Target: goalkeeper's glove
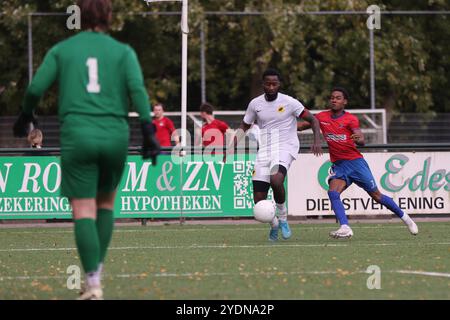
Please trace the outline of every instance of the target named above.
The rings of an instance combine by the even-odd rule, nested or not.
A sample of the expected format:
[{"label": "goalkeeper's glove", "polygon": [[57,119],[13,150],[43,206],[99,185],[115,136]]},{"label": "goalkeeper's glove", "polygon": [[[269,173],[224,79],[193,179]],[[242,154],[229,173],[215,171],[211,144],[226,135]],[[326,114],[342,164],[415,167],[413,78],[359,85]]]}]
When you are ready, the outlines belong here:
[{"label": "goalkeeper's glove", "polygon": [[29,115],[25,113],[22,111],[15,122],[13,128],[13,132],[15,137],[26,137],[32,129],[31,124],[33,124],[34,128],[37,128],[38,122],[37,124],[37,120],[33,114]]},{"label": "goalkeeper's glove", "polygon": [[152,165],[156,165],[156,161],[157,157],[161,150],[160,145],[158,141],[155,136],[156,128],[154,124],[150,122],[145,122],[141,123],[141,127],[143,138],[142,156],[144,160],[145,159],[151,158],[152,162]]}]

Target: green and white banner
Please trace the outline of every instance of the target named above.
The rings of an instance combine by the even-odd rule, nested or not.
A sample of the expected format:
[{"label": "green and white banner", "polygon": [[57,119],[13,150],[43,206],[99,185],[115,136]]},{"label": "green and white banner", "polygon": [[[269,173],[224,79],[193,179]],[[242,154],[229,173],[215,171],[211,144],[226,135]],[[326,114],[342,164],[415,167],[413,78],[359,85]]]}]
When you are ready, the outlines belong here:
[{"label": "green and white banner", "polygon": [[[150,162],[144,162],[140,156],[129,156],[116,198],[116,218],[173,217],[207,217],[252,216],[253,196],[251,179],[255,155],[239,155],[237,159],[223,163],[220,156],[206,160],[199,156],[184,157],[183,162],[168,155],[158,156],[158,165],[153,167]],[[46,156],[42,157],[0,157],[0,219],[34,219],[71,218],[71,209],[67,198],[60,196],[61,172],[59,157]]]},{"label": "green and white banner", "polygon": [[[366,153],[364,156],[369,165],[380,192],[392,197],[399,206],[407,213],[426,214],[450,214],[450,152],[427,152],[405,153],[390,153]],[[299,155],[288,172],[289,208],[289,214],[301,216],[314,215],[324,215],[333,214],[330,202],[327,195],[329,171],[331,164],[328,160],[328,153],[318,158],[310,154]],[[347,214],[392,214],[388,209],[374,201],[364,190],[354,184],[342,193],[341,197]]]},{"label": "green and white banner", "polygon": [[[183,157],[183,162],[169,155],[163,155],[158,158],[158,165],[154,167],[148,162],[143,162],[140,156],[129,156],[116,199],[116,218],[152,218],[252,216],[253,193],[251,180],[255,155],[245,155],[224,164],[219,155],[210,159],[205,159],[200,156]],[[422,152],[418,153],[366,153],[365,157],[372,171],[381,192],[390,196],[408,213],[427,214],[450,214],[450,152]],[[0,157],[0,219],[38,219],[71,218],[71,209],[67,199],[60,196],[61,172],[59,157],[48,156],[38,157]],[[330,163],[327,155],[317,158],[310,154],[301,154],[291,167],[288,173],[287,190],[289,214],[301,216],[333,214],[327,194]],[[359,187],[352,185],[341,195],[347,214],[390,214],[389,210],[374,201]],[[270,191],[269,198],[273,198]]]}]

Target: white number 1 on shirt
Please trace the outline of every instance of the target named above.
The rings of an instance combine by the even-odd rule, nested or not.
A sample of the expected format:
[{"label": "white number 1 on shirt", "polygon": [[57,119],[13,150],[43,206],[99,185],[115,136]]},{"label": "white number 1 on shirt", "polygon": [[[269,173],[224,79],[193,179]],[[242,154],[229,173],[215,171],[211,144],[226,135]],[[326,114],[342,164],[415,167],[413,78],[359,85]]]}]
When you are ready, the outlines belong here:
[{"label": "white number 1 on shirt", "polygon": [[88,58],[86,64],[88,68],[89,82],[86,88],[89,93],[99,93],[101,88],[98,82],[98,62],[97,58]]}]

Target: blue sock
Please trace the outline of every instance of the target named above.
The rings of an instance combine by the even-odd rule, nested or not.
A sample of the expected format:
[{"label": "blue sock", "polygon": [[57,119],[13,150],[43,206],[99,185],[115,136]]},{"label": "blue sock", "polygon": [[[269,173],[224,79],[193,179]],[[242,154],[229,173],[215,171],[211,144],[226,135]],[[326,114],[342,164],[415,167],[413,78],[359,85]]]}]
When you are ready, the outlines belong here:
[{"label": "blue sock", "polygon": [[382,195],[380,203],[385,206],[390,210],[396,215],[400,218],[402,218],[404,214],[404,213],[400,208],[393,200],[393,199],[383,194]]},{"label": "blue sock", "polygon": [[341,226],[342,225],[348,225],[348,221],[346,216],[344,207],[340,198],[340,193],[336,191],[329,191],[328,194],[330,200],[332,205],[332,208]]}]

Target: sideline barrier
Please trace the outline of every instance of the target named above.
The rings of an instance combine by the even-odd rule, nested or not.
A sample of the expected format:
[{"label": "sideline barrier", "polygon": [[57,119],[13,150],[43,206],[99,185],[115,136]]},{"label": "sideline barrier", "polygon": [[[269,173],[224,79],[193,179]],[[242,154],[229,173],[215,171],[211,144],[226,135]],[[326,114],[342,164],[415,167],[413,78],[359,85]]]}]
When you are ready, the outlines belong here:
[{"label": "sideline barrier", "polygon": [[[450,214],[450,152],[436,152],[387,152],[365,153],[364,157],[368,163],[380,192],[393,198],[398,205],[409,214]],[[328,153],[318,159],[309,153],[299,157],[293,164],[288,172],[289,208],[289,215],[298,216],[333,215],[330,202],[327,195],[331,164],[328,159]],[[392,214],[388,209],[374,201],[365,191],[354,184],[342,193],[341,198],[348,215],[365,215]]]},{"label": "sideline barrier", "polygon": [[[170,155],[162,155],[158,157],[157,165],[153,167],[150,161],[143,161],[140,155],[132,155],[128,157],[124,173],[120,182],[116,199],[116,218],[170,218],[193,217],[231,217],[252,216],[253,198],[251,179],[255,154],[241,154],[237,159],[223,163],[221,155],[212,156],[204,162],[201,155],[185,156],[181,162],[179,157],[174,158]],[[61,170],[59,156],[35,156],[31,157],[0,157],[0,219],[71,219],[70,206],[67,198],[60,196]]]},{"label": "sideline barrier", "polygon": [[[254,154],[238,154],[234,160],[228,159],[226,165],[222,161],[222,155],[216,155],[205,160],[201,154],[194,154],[183,157],[183,162],[167,154],[158,157],[158,165],[154,167],[136,154],[139,148],[130,148],[130,153],[118,191],[115,218],[196,218],[251,217],[253,204],[252,177]],[[421,145],[371,145],[361,149],[379,150],[393,149],[397,152],[363,152],[373,174],[380,191],[392,197],[407,212],[413,214],[450,214],[450,144],[425,144]],[[71,219],[70,207],[67,199],[59,196],[60,174],[59,156],[42,154],[59,154],[59,148],[36,150],[26,149],[0,149],[0,219]],[[287,187],[287,202],[290,216],[304,216],[333,215],[326,190],[329,165],[327,153],[318,158],[306,153],[309,147],[301,147],[301,153],[288,172]],[[363,190],[351,185],[342,196],[348,214],[369,215],[391,213],[374,202]],[[33,154],[33,156],[10,156],[12,154]],[[405,151],[422,150],[417,152]]]},{"label": "sideline barrier", "polygon": [[[141,156],[129,155],[119,187],[116,200],[116,218],[163,218],[252,216],[253,194],[251,188],[251,176],[255,155],[242,155],[240,160],[225,164],[221,161],[222,157],[218,155],[210,161],[200,161],[186,157],[185,162],[174,161],[170,155],[161,155],[156,166],[152,166],[150,161],[143,161]],[[67,198],[59,196],[61,180],[61,169],[58,155],[34,157],[2,157],[0,165],[0,219],[71,219],[70,207]]]}]

